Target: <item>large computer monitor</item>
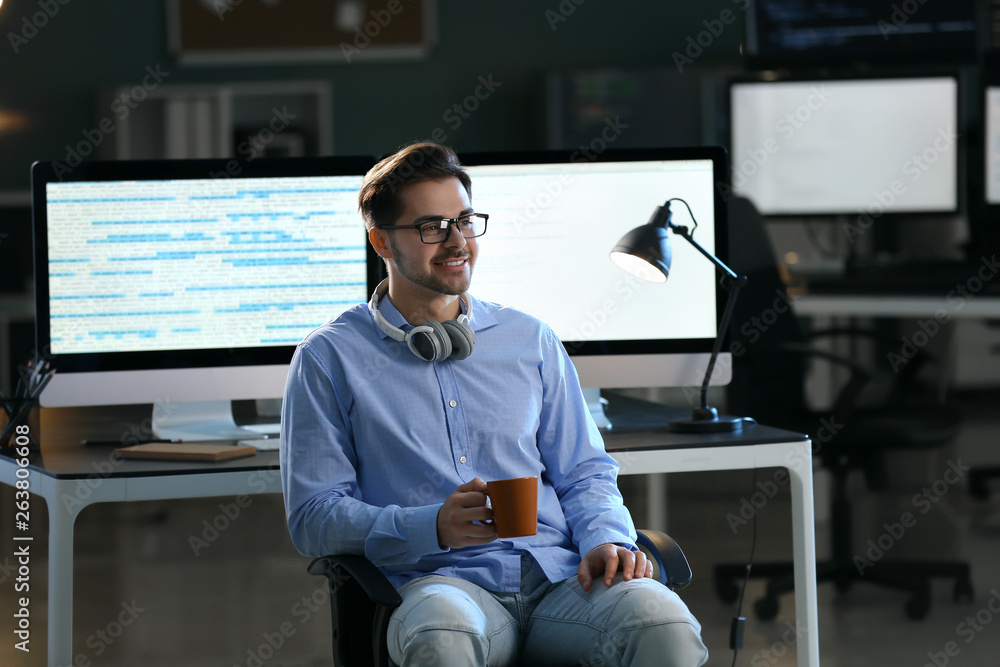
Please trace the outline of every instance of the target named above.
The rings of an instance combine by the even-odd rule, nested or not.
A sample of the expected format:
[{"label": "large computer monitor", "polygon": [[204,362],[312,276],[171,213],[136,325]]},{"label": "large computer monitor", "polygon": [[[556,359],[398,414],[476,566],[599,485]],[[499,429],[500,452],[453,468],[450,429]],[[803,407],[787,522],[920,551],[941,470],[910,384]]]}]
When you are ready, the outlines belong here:
[{"label": "large computer monitor", "polygon": [[[58,370],[42,397],[45,406],[152,403],[155,435],[173,439],[239,438],[248,435],[233,424],[230,400],[280,398],[294,346],[312,329],[350,305],[367,300],[382,272],[381,262],[369,248],[357,207],[357,190],[372,158],[256,160],[231,176],[225,160],[85,163],[67,172],[57,163],[33,165],[38,348]],[[657,206],[676,196],[688,202],[699,224],[694,236],[707,250],[724,258],[726,209],[722,194],[727,172],[725,151],[717,146],[686,149],[623,150],[584,155],[570,152],[462,154],[473,182],[473,205],[492,216],[473,279],[472,294],[529,311],[553,326],[570,353],[586,388],[699,386],[706,371],[723,299],[713,265],[680,238],[675,239],[672,273],[666,284],[645,283],[622,272],[607,258],[616,241],[629,229],[646,223]],[[716,385],[730,381],[729,354],[723,354],[712,377]],[[685,209],[674,203],[674,223],[693,226]]]},{"label": "large computer monitor", "polygon": [[350,305],[366,301],[375,283],[378,262],[371,261],[363,223],[357,211],[357,189],[374,161],[370,156],[290,159],[92,162],[71,167],[61,163],[36,163],[31,167],[35,249],[37,350],[52,363],[57,372],[41,397],[44,406],[81,406],[152,403],[154,434],[169,439],[229,439],[249,435],[232,421],[232,400],[281,398],[293,348],[310,331]]},{"label": "large computer monitor", "polygon": [[[471,177],[473,207],[491,216],[487,234],[480,241],[480,252],[470,291],[478,297],[522,309],[548,323],[567,347],[585,388],[660,387],[699,387],[703,381],[725,297],[713,264],[680,237],[673,237],[673,262],[668,282],[657,284],[630,277],[610,261],[609,253],[624,233],[647,222],[658,206],[675,197],[685,199],[697,221],[696,241],[725,261],[727,215],[722,184],[727,182],[726,151],[720,147],[606,150],[602,152],[559,151],[459,154]],[[730,354],[723,353],[713,375],[713,384],[728,384],[731,369]],[[673,202],[675,224],[694,225],[683,205]]]},{"label": "large computer monitor", "polygon": [[959,91],[957,76],[896,76],[892,77],[734,80],[730,85],[730,147],[733,192],[751,199],[761,213],[770,216],[844,215],[857,217],[866,226],[885,215],[954,213],[959,209],[961,136],[958,107]]}]

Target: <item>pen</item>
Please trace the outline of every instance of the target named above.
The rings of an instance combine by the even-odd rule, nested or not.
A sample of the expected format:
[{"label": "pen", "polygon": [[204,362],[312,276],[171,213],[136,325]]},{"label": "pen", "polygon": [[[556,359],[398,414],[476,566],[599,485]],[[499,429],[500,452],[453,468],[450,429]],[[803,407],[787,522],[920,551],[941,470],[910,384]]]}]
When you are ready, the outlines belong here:
[{"label": "pen", "polygon": [[167,443],[172,441],[168,439],[153,439],[130,442],[124,442],[120,440],[85,439],[80,441],[81,445],[86,446],[129,446],[154,443]]}]

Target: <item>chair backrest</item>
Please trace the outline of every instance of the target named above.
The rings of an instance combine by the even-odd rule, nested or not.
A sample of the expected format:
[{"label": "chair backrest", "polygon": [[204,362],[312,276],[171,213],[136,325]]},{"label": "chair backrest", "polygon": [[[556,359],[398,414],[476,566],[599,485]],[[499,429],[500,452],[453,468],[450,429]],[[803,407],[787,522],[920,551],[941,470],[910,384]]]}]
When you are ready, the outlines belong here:
[{"label": "chair backrest", "polygon": [[804,337],[794,312],[762,216],[748,199],[733,196],[729,202],[729,258],[731,268],[748,278],[735,305],[730,327],[730,344],[739,344],[733,355],[733,378],[727,390],[728,409],[731,413],[750,416],[763,423],[786,427],[788,415],[804,412],[806,405],[804,390],[807,361],[794,355],[776,354],[772,351],[780,345],[803,343]]}]

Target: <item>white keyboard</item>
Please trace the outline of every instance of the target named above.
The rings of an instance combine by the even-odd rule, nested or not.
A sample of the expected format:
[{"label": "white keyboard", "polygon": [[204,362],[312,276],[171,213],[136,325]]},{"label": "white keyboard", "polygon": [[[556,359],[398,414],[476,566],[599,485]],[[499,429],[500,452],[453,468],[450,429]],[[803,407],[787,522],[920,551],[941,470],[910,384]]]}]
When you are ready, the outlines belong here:
[{"label": "white keyboard", "polygon": [[242,446],[250,446],[254,447],[259,451],[275,451],[279,449],[280,445],[280,438],[274,435],[273,437],[263,438],[241,439],[236,441],[236,444]]}]

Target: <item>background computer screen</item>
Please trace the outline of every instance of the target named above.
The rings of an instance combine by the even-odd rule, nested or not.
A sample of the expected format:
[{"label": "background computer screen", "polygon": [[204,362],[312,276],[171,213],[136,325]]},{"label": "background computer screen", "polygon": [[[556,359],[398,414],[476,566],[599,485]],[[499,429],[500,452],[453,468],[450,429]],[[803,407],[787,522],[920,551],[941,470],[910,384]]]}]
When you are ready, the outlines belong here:
[{"label": "background computer screen", "polygon": [[368,300],[372,270],[363,223],[357,211],[357,190],[372,158],[311,158],[302,160],[98,162],[71,167],[57,163],[35,163],[32,173],[36,258],[36,322],[38,347],[58,371],[41,398],[48,406],[153,403],[176,406],[182,402],[280,397],[293,348],[310,331],[349,306]]},{"label": "background computer screen", "polygon": [[977,58],[977,0],[925,0],[909,2],[893,0],[746,0],[744,56],[750,66],[792,69],[813,66],[896,64],[959,62],[971,62]]},{"label": "background computer screen", "polygon": [[889,78],[731,81],[730,89],[730,147],[733,192],[751,199],[761,213],[769,215],[871,214],[873,218],[890,213],[955,213],[959,204],[960,136],[958,118],[958,80],[951,76]]},{"label": "background computer screen", "polygon": [[[480,298],[519,308],[547,322],[568,348],[585,387],[679,387],[700,385],[717,329],[720,299],[725,299],[712,264],[680,237],[674,237],[672,270],[666,284],[654,284],[629,276],[611,262],[608,254],[625,232],[647,223],[656,208],[672,196],[686,200],[697,221],[696,240],[716,255],[725,247],[725,203],[717,184],[726,182],[725,151],[718,147],[665,149],[607,150],[600,154],[563,151],[459,155],[471,176],[473,208],[491,215],[488,233],[483,237],[470,291]],[[694,224],[682,204],[672,203],[673,222],[690,227]],[[714,382],[728,382],[728,358],[718,364]]]},{"label": "background computer screen", "polygon": [[985,195],[986,203],[992,205],[1000,205],[1000,85],[988,85],[985,90],[985,107],[984,111],[985,131]]}]

